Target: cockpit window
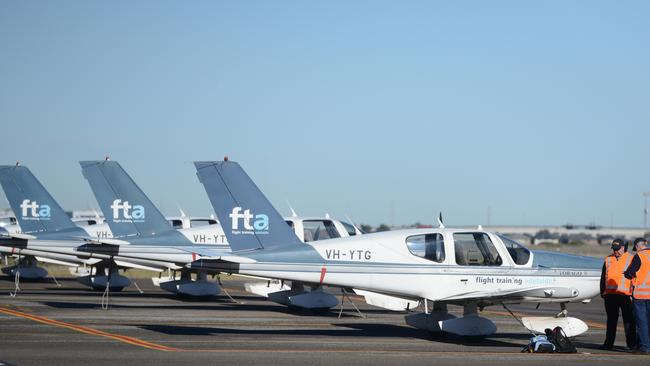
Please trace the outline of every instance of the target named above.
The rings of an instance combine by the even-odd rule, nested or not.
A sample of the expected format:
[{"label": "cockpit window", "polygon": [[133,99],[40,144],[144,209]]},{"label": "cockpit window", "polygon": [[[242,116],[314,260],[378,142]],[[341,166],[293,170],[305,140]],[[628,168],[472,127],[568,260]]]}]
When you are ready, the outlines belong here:
[{"label": "cockpit window", "polygon": [[214,219],[191,219],[190,222],[190,226],[193,227],[199,227],[213,225],[217,224],[217,221]]},{"label": "cockpit window", "polygon": [[348,223],[344,222],[341,221],[341,223],[347,232],[349,236],[354,236],[357,234],[356,230],[354,226]]},{"label": "cockpit window", "polygon": [[182,220],[176,219],[171,219],[173,220],[168,220],[171,226],[176,229],[183,228],[183,224]]},{"label": "cockpit window", "polygon": [[17,222],[15,217],[2,217],[4,218],[0,218],[0,226],[11,225],[15,225]]},{"label": "cockpit window", "polygon": [[331,220],[303,220],[304,237],[304,241],[307,242],[328,239],[341,237],[337,230],[334,224]]},{"label": "cockpit window", "polygon": [[456,233],[453,235],[455,248],[455,256],[457,265],[482,266],[500,266],[502,263],[502,258],[500,257],[496,248],[486,233],[476,232],[478,233]]},{"label": "cockpit window", "polygon": [[515,263],[515,264],[520,265],[524,265],[528,263],[530,256],[530,251],[522,245],[514,240],[507,237],[499,234],[499,238],[501,239],[510,255]]},{"label": "cockpit window", "polygon": [[444,261],[445,259],[444,240],[442,234],[437,233],[411,236],[406,238],[406,244],[410,252],[416,256],[440,263]]}]

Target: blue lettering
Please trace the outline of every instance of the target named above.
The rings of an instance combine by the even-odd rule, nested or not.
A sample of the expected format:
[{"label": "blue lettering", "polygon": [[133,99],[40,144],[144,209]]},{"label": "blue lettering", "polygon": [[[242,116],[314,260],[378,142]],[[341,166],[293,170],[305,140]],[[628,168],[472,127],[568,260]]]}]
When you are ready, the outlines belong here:
[{"label": "blue lettering", "polygon": [[38,213],[39,217],[50,217],[51,214],[50,213],[51,210],[49,205],[42,204],[44,205],[40,205],[40,208]]},{"label": "blue lettering", "polygon": [[134,204],[132,213],[131,215],[133,219],[136,219],[141,220],[145,218],[145,210],[143,206],[139,205],[135,205]]},{"label": "blue lettering", "polygon": [[253,225],[256,231],[257,230],[268,230],[269,226],[269,219],[267,215],[263,214],[260,214],[255,216],[255,220]]}]

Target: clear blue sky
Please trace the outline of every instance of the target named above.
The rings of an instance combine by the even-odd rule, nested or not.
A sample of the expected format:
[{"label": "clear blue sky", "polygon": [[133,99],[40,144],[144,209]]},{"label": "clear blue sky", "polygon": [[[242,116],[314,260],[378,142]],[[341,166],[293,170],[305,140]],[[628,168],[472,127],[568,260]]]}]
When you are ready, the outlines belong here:
[{"label": "clear blue sky", "polygon": [[239,162],[284,214],[288,199],[300,214],[351,215],[356,221],[370,224],[428,222],[442,209],[448,224],[486,224],[489,206],[492,224],[582,224],[594,221],[602,225],[641,226],[644,191],[650,191],[650,7],[647,1],[560,1],[421,1],[256,1],[134,1],[4,1],[0,3],[0,156],[3,163],[24,162],[66,208],[83,208],[95,203],[76,161],[102,158],[107,154],[121,163],[167,214],[174,214],[177,203],[193,215],[212,212],[190,162],[194,160],[219,159],[226,155]]}]

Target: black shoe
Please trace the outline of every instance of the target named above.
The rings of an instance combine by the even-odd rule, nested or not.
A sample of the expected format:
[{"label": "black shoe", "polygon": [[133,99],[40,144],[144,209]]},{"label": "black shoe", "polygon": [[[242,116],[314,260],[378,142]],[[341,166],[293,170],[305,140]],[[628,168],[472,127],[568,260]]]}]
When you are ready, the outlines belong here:
[{"label": "black shoe", "polygon": [[608,345],[604,344],[599,347],[598,348],[598,349],[603,350],[612,350],[613,348],[613,346]]}]

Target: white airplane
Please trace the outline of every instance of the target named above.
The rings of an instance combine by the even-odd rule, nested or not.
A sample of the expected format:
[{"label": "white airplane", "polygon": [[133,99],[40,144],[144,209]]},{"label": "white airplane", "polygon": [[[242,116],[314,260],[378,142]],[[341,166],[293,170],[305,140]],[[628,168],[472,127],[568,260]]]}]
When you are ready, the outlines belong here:
[{"label": "white airplane", "polygon": [[[70,219],[60,206],[26,167],[18,165],[0,167],[0,181],[14,212],[19,214],[3,230],[6,236],[12,237],[16,240],[34,238],[38,237],[44,240],[69,239],[77,245],[79,240],[103,242],[112,240],[112,233],[107,223],[99,216]],[[40,279],[48,276],[47,270],[37,265],[38,261],[72,267],[80,282],[95,289],[105,289],[108,278],[106,271],[115,271],[110,289],[117,291],[130,284],[130,279],[117,274],[117,268],[137,268],[158,272],[170,269],[178,269],[183,268],[171,263],[143,260],[116,261],[112,262],[86,255],[71,252],[43,251],[20,247],[0,246],[0,253],[10,256],[16,256],[18,261],[17,265],[2,268],[3,273],[25,279]],[[204,223],[215,223],[215,219],[196,217],[189,218],[183,214],[181,225],[183,229],[179,231],[186,239],[197,235],[204,239],[214,237],[219,228],[200,225]],[[90,271],[78,271],[80,266],[91,266]],[[164,221],[165,229],[171,230],[170,222]],[[225,240],[222,233],[219,238]]]},{"label": "white airplane", "polygon": [[[105,231],[117,233],[117,240],[110,235],[92,235],[98,232],[91,229],[92,225],[83,228],[93,239],[84,238],[93,243],[103,243],[109,245],[130,245],[122,251],[127,253],[130,257],[105,255],[100,247],[87,244],[85,253],[80,253],[76,250],[83,235],[78,228],[72,236],[67,233],[71,224],[64,221],[67,226],[52,226],[50,220],[58,220],[63,210],[53,209],[57,204],[25,166],[0,167],[0,180],[10,202],[27,207],[13,208],[22,213],[19,218],[30,230],[27,234],[41,234],[45,240],[27,242],[19,251],[23,258],[21,265],[6,269],[25,273],[44,270],[35,266],[35,259],[62,264],[79,265],[79,261],[98,267],[98,271],[80,277],[80,282],[98,289],[104,289],[110,276],[111,290],[118,290],[129,285],[129,279],[116,272],[119,267],[148,269],[159,272],[166,269],[174,274],[169,276],[153,278],[155,284],[172,293],[194,297],[215,296],[221,289],[213,282],[207,281],[206,271],[183,267],[197,258],[183,250],[177,250],[175,254],[165,247],[153,257],[149,254],[157,250],[149,244],[169,241],[181,245],[198,245],[230,251],[222,229],[214,218],[190,218],[181,211],[181,217],[165,218],[122,168],[118,163],[109,160],[85,163],[84,172],[108,220],[100,225],[109,225]],[[296,230],[297,235],[314,240],[362,234],[353,225],[326,217],[298,217],[292,209],[293,216],[287,218],[286,222]],[[296,295],[306,292],[299,286],[295,286],[289,291],[287,286],[262,288],[250,283],[250,291],[265,296],[270,292],[281,292]],[[37,205],[36,210],[47,207],[47,216],[34,217],[31,205]],[[287,304],[298,306],[298,299],[293,303],[275,293],[271,298]],[[339,303],[336,297],[328,294],[317,296],[322,299],[325,295],[333,306]],[[45,227],[31,227],[40,220],[47,221],[50,231]],[[144,231],[158,234],[150,236],[142,235]],[[85,261],[76,257],[89,256]],[[5,251],[16,252],[12,247]],[[315,297],[317,293],[302,298]],[[176,271],[180,271],[180,277],[176,277]],[[196,275],[196,280],[192,279],[193,271]],[[102,276],[104,270],[110,273]],[[175,231],[172,227],[182,228]],[[16,195],[19,190],[23,195]]]},{"label": "white airplane", "polygon": [[[38,266],[38,262],[47,263],[69,267],[71,274],[80,277],[79,282],[95,289],[104,289],[100,278],[104,269],[100,259],[91,258],[87,259],[78,258],[76,255],[60,254],[49,252],[38,252],[22,251],[20,256],[16,254],[16,250],[8,247],[0,247],[0,255],[5,256],[5,263],[11,255],[17,259],[16,265],[3,267],[2,272],[13,277],[19,272],[21,278],[31,280],[39,280],[48,277],[47,270]],[[198,234],[195,230],[186,230],[184,234],[197,237],[204,242],[208,238],[218,237],[220,242],[226,240],[214,217],[192,217],[185,215],[181,210],[181,216],[175,217],[167,217],[169,224],[176,229],[187,229],[211,225],[217,225],[206,234],[202,228]],[[109,226],[101,215],[96,215],[92,217],[71,217],[71,222],[85,231],[90,238],[103,239],[109,239],[113,237]],[[164,267],[169,264],[155,262],[139,263],[120,261],[120,266],[124,268],[135,268],[159,272],[165,270],[180,269],[174,266]],[[19,234],[23,232],[15,215],[8,215],[0,219],[4,226],[0,225],[0,233],[6,233],[6,235]],[[98,278],[94,278],[93,272],[99,273]],[[50,214],[57,215],[57,211],[55,210]]]},{"label": "white airplane", "polygon": [[[67,246],[71,253],[90,253],[94,256],[116,260],[142,259],[190,264],[189,268],[220,273],[237,273],[255,277],[281,279],[312,287],[311,300],[304,299],[305,292],[287,298],[317,305],[323,284],[354,289],[364,295],[374,296],[381,303],[384,299],[411,301],[425,300],[425,313],[408,315],[407,323],[431,331],[444,331],[467,336],[484,336],[497,330],[491,320],[478,316],[478,310],[487,305],[526,302],[557,302],[561,303],[586,301],[598,293],[598,283],[602,262],[593,258],[541,252],[531,252],[506,238],[478,229],[425,229],[348,237],[304,244],[236,163],[209,163],[196,163],[199,176],[206,189],[221,222],[227,222],[225,233],[234,252],[211,246],[177,244],[165,231],[124,246],[122,241],[93,243],[74,249]],[[557,317],[521,319],[529,328],[535,330],[561,325],[571,337],[588,329],[578,318]],[[53,244],[31,239],[24,242],[25,247],[48,251]],[[445,310],[448,304],[464,305],[465,315],[456,319]],[[107,198],[117,209],[116,219],[123,220],[125,206]],[[111,163],[89,162],[84,168],[84,174],[88,178],[86,167],[112,167]],[[127,224],[136,225],[139,218],[132,214],[130,203]],[[433,312],[428,312],[428,301],[434,301]]]},{"label": "white airplane", "polygon": [[[570,337],[583,333],[589,328],[579,319],[567,317],[564,304],[571,302],[587,302],[599,293],[599,283],[602,260],[588,257],[529,250],[510,239],[481,229],[456,229],[446,228],[403,230],[369,234],[304,244],[296,236],[262,193],[236,162],[217,162],[196,162],[197,173],[223,226],[232,250],[228,255],[209,249],[194,250],[204,257],[193,265],[221,272],[357,289],[399,298],[424,301],[425,313],[407,315],[407,323],[418,328],[434,331],[443,331],[463,336],[482,337],[496,332],[496,325],[490,320],[479,315],[478,310],[490,305],[528,302],[537,303],[561,303],[563,311],[558,316],[524,318],[523,323],[531,330],[541,332],[546,328],[562,326]],[[463,316],[458,318],[446,311],[449,304],[464,306]],[[433,301],[433,312],[428,309],[428,301]]]}]

